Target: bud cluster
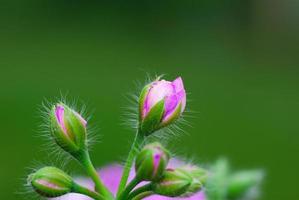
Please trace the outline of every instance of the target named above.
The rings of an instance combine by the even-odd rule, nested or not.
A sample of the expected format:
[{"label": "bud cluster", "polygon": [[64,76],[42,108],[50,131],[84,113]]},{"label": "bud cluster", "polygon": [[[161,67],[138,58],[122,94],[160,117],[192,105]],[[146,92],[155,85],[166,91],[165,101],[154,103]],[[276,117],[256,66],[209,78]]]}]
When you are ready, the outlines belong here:
[{"label": "bud cluster", "polygon": [[176,168],[167,168],[168,162],[170,158],[169,152],[160,144],[156,142],[145,146],[140,152],[137,156],[135,164],[136,176],[138,180],[146,181],[150,181],[152,185],[152,192],[161,195],[171,197],[185,196],[189,196],[201,190],[207,179],[207,171],[203,169],[196,166],[190,165],[183,166]]},{"label": "bud cluster", "polygon": [[[173,159],[170,152],[158,142],[148,143],[147,137],[157,131],[174,123],[181,116],[185,109],[186,105],[186,93],[182,79],[179,77],[172,82],[158,79],[146,85],[141,92],[139,100],[139,110],[138,125],[135,138],[123,169],[122,176],[116,194],[112,192],[117,188],[110,188],[106,185],[102,181],[91,160],[87,143],[88,138],[87,121],[75,110],[64,103],[60,102],[52,106],[49,112],[50,135],[54,143],[81,165],[93,183],[94,188],[89,187],[85,187],[75,182],[72,177],[62,170],[55,167],[48,166],[35,171],[27,179],[28,183],[36,193],[47,198],[59,197],[71,193],[79,193],[96,200],[137,200],[146,198],[152,195],[156,195],[170,197],[181,197],[193,199],[192,196],[199,200],[203,200],[205,196],[212,200],[230,200],[240,198],[259,182],[258,178],[260,174],[254,171],[242,172],[227,176],[227,169],[226,165],[220,162],[208,173],[206,169],[201,168],[197,166],[188,164],[177,166],[172,165],[169,161]],[[198,199],[197,195],[205,186],[217,189],[210,190]],[[129,174],[135,162],[135,177],[128,183]],[[114,174],[109,176],[114,181],[109,181],[114,183],[115,178]]]}]

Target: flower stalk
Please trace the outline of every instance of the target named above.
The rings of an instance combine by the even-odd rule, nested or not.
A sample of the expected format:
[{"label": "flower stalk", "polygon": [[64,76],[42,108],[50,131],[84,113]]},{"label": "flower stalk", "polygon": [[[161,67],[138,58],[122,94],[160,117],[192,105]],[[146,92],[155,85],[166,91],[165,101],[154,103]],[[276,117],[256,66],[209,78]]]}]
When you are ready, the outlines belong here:
[{"label": "flower stalk", "polygon": [[81,153],[81,156],[79,156],[79,160],[89,176],[90,176],[93,181],[95,185],[95,191],[96,191],[104,197],[107,198],[104,200],[112,200],[114,199],[112,194],[106,187],[101,180],[90,158],[90,156],[87,150],[86,150]]},{"label": "flower stalk", "polygon": [[89,190],[89,189],[82,186],[78,184],[74,184],[73,188],[73,192],[81,194],[83,194],[92,198],[96,200],[106,200],[103,196],[96,192]]},{"label": "flower stalk", "polygon": [[127,199],[129,194],[141,181],[136,177],[127,185],[127,186],[121,194],[119,198],[121,200],[125,200]]},{"label": "flower stalk", "polygon": [[144,135],[143,135],[139,133],[141,132],[137,131],[133,142],[127,158],[124,168],[121,180],[119,185],[117,194],[117,198],[119,198],[121,194],[124,190],[126,186],[131,168],[132,168],[135,157],[143,143],[145,139]]}]

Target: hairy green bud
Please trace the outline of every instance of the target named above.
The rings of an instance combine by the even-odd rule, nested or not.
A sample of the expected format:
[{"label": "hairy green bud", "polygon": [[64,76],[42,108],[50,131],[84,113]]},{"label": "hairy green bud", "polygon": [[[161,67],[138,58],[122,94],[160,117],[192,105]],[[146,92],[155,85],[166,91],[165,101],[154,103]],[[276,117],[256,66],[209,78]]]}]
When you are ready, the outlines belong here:
[{"label": "hairy green bud", "polygon": [[51,132],[56,142],[61,148],[70,153],[74,155],[75,154],[86,147],[86,124],[87,124],[86,120],[81,117],[78,113],[64,104],[58,104],[54,106],[51,112]]},{"label": "hairy green bud", "polygon": [[186,193],[184,196],[188,196],[193,194],[201,190],[203,186],[204,186],[206,182],[208,177],[208,173],[205,169],[197,167],[198,166],[192,165],[188,165],[176,169],[179,171],[181,171],[181,172],[186,174],[192,178],[192,180],[193,180]]},{"label": "hairy green bud", "polygon": [[155,181],[161,178],[165,171],[170,157],[169,153],[160,143],[156,142],[156,143],[149,144],[144,147],[137,156],[136,159],[135,163],[136,177],[141,180],[146,181]]},{"label": "hairy green bud", "polygon": [[36,192],[42,196],[47,197],[58,197],[68,193],[72,191],[72,188],[74,184],[72,178],[63,171],[55,167],[45,167],[28,176],[28,182]]},{"label": "hairy green bud", "polygon": [[193,182],[193,178],[188,174],[181,171],[183,170],[171,169],[167,169],[164,175],[161,180],[153,185],[153,189],[154,193],[165,196],[172,197],[177,197],[183,195],[187,193],[189,188]]}]

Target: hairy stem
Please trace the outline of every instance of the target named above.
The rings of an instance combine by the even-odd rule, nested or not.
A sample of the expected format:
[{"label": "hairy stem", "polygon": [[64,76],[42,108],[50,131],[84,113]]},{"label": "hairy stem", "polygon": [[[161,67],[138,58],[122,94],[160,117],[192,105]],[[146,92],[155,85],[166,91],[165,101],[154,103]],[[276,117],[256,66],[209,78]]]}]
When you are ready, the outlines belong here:
[{"label": "hairy stem", "polygon": [[87,173],[91,178],[93,181],[95,185],[95,191],[99,192],[101,195],[105,197],[105,200],[110,200],[114,199],[112,194],[106,187],[102,182],[99,176],[99,175],[93,165],[89,155],[88,151],[84,151],[81,155],[81,161]]},{"label": "hairy stem", "polygon": [[93,191],[89,190],[89,189],[82,186],[76,183],[74,183],[73,190],[73,192],[85,195],[90,197],[96,200],[106,200],[101,195]]},{"label": "hairy stem", "polygon": [[144,141],[145,137],[143,135],[139,134],[139,131],[137,131],[135,137],[134,141],[132,145],[126,161],[123,172],[121,180],[119,186],[117,194],[118,199],[126,186],[130,171],[133,164],[134,159],[136,155],[138,152],[140,146]]}]

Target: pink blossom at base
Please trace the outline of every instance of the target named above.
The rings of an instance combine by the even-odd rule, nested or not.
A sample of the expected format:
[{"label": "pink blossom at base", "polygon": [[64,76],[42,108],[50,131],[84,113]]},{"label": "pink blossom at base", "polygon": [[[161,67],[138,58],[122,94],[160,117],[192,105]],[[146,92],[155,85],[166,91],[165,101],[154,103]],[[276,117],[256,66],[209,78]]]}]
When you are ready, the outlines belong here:
[{"label": "pink blossom at base", "polygon": [[164,99],[165,100],[165,104],[164,105],[165,109],[163,117],[163,120],[167,120],[176,109],[179,104],[181,103],[182,107],[181,108],[181,114],[184,110],[186,105],[186,94],[183,83],[181,77],[179,77],[172,82],[171,82],[163,80],[154,81],[151,85],[149,89],[144,103],[142,116],[144,117],[148,114],[152,107],[158,103],[160,101]]},{"label": "pink blossom at base", "polygon": [[[104,183],[114,195],[117,193],[118,186],[121,178],[122,172],[123,169],[121,165],[117,164],[113,164],[99,170],[99,173],[101,178]],[[204,193],[205,192],[199,192],[189,197],[177,197],[175,198],[165,197],[158,195],[154,195],[143,199],[146,200],[204,200],[206,199]],[[92,200],[91,198],[84,196],[86,195],[74,194],[68,194],[61,197],[55,198],[50,199],[53,200]],[[79,178],[75,179],[76,182],[83,185],[91,190],[93,190],[94,186],[93,182],[91,180],[83,178]],[[179,166],[183,164],[183,162],[174,159],[169,162],[168,168],[169,167],[175,167]],[[134,170],[131,170],[129,177],[129,181],[132,180],[135,174]],[[137,187],[145,184],[145,182],[137,186]]]}]

